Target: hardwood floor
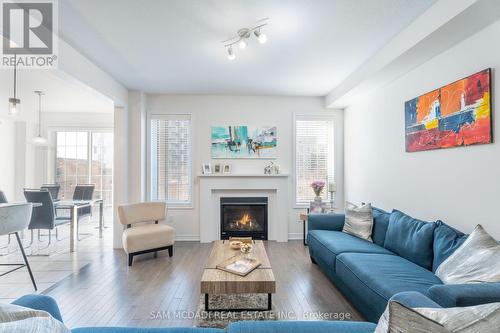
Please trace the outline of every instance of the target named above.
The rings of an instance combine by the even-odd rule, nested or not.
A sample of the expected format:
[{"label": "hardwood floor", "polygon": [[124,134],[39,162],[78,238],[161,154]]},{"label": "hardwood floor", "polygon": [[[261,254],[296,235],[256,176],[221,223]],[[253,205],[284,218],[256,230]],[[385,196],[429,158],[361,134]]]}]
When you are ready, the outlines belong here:
[{"label": "hardwood floor", "polygon": [[[64,320],[69,327],[94,326],[140,326],[144,327],[173,326],[194,326],[196,318],[192,318],[192,313],[197,310],[200,300],[200,278],[212,245],[195,242],[176,242],[173,258],[169,258],[167,252],[160,253],[158,259],[151,259],[152,255],[137,256],[132,267],[127,266],[125,253],[120,250],[105,250],[79,272],[68,277],[44,292],[58,300]],[[277,292],[273,298],[273,310],[293,314],[290,320],[303,320],[311,319],[310,313],[327,313],[331,315],[349,316],[352,320],[362,320],[361,316],[347,301],[316,265],[310,262],[307,247],[303,246],[301,241],[291,241],[287,243],[267,242],[266,247],[277,282]],[[163,314],[159,320],[151,317],[159,313]],[[172,316],[168,319],[164,314]]]}]

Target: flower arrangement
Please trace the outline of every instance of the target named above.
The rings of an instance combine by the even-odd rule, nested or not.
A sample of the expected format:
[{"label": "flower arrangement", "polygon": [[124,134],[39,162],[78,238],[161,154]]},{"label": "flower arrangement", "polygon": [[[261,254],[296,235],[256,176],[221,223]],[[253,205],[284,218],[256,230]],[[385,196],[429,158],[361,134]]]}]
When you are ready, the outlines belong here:
[{"label": "flower arrangement", "polygon": [[252,244],[248,243],[242,243],[240,247],[240,251],[246,256],[251,252],[253,248]]},{"label": "flower arrangement", "polygon": [[310,185],[314,192],[317,197],[321,197],[320,196],[326,184],[326,182],[321,180],[318,180],[313,182],[312,181],[311,185]]}]

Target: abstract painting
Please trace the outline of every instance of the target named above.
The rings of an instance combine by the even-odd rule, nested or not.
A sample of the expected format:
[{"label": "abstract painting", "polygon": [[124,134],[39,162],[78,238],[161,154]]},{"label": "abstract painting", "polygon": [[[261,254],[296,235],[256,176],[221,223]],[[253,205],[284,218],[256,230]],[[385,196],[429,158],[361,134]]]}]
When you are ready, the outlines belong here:
[{"label": "abstract painting", "polygon": [[239,158],[276,158],[277,142],[277,130],[276,126],[270,127],[233,126],[213,126],[211,129],[211,152],[212,158],[236,159]]},{"label": "abstract painting", "polygon": [[420,96],[405,103],[405,118],[406,152],[413,152],[479,144],[487,144],[492,142],[491,79],[491,70],[487,69],[470,76]]}]

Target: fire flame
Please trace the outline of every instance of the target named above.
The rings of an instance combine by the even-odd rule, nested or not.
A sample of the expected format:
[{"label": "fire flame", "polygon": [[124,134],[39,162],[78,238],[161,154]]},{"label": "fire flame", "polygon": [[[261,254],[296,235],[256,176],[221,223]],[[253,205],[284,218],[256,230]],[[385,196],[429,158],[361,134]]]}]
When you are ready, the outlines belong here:
[{"label": "fire flame", "polygon": [[242,225],[252,224],[251,223],[251,218],[250,214],[246,213],[247,214],[244,214],[242,218],[238,221],[237,220],[237,224]]}]

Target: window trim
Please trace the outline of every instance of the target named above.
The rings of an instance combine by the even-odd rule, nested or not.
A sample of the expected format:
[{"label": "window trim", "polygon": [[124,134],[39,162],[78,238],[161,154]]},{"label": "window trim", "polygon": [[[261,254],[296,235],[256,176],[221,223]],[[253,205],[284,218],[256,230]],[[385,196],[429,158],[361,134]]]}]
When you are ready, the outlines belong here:
[{"label": "window trim", "polygon": [[[113,142],[115,139],[113,127],[96,127],[58,126],[49,126],[47,129],[49,143],[52,148],[48,150],[47,160],[48,164],[47,170],[46,183],[54,183],[56,179],[57,167],[57,132],[83,132],[87,133],[87,158],[89,166],[89,176],[87,182],[91,182],[92,173],[90,172],[92,160],[92,133],[110,133],[113,137]],[[114,161],[113,164],[112,182],[111,197],[111,203],[110,203],[104,207],[112,207],[114,200],[114,182],[115,178]],[[113,143],[113,155],[114,157],[114,145]]]},{"label": "window trim", "polygon": [[194,158],[193,154],[194,130],[194,118],[192,113],[175,113],[147,112],[146,119],[146,192],[146,198],[152,202],[151,188],[152,190],[151,175],[152,177],[151,170],[152,165],[151,160],[151,120],[156,119],[162,119],[167,120],[173,117],[185,117],[190,119],[190,145],[189,149],[190,159],[190,193],[190,201],[185,203],[170,203],[166,202],[168,208],[173,209],[194,209],[194,175],[193,171],[194,169],[193,164]]},{"label": "window trim", "polygon": [[[309,204],[301,204],[297,202],[297,180],[296,173],[297,169],[296,164],[297,143],[296,137],[297,131],[296,124],[297,120],[329,120],[333,122],[333,140],[334,138],[333,147],[334,152],[333,161],[333,176],[334,180],[338,185],[337,174],[337,169],[335,166],[337,162],[336,136],[337,128],[337,117],[333,114],[309,113],[293,113],[292,127],[293,129],[292,133],[293,157],[293,163],[292,167],[293,177],[293,186],[292,205],[293,209],[300,209],[309,208]],[[326,187],[329,185],[327,183]]]}]

